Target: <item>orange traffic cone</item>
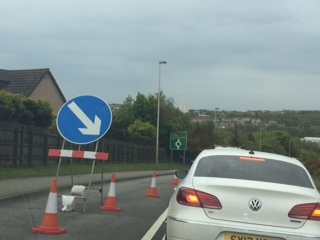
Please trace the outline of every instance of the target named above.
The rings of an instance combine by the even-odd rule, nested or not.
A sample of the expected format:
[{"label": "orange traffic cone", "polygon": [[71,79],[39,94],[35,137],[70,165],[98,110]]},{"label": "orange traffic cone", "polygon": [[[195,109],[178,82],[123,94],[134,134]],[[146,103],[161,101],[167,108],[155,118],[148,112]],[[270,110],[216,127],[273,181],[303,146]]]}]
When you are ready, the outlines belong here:
[{"label": "orange traffic cone", "polygon": [[41,226],[40,226],[36,228],[32,228],[33,233],[38,233],[54,235],[62,234],[67,232],[68,231],[64,228],[59,227],[59,222],[57,210],[57,182],[55,178],[52,183],[47,203],[45,211],[45,215],[42,222]]},{"label": "orange traffic cone", "polygon": [[[175,173],[174,173],[174,178],[172,182],[172,185],[178,185],[179,183],[178,179]],[[176,172],[178,170],[174,171]]]},{"label": "orange traffic cone", "polygon": [[117,205],[116,195],[115,184],[116,181],[115,174],[113,174],[111,180],[110,186],[107,199],[106,200],[105,205],[100,207],[102,209],[100,210],[109,211],[119,211],[121,210]]},{"label": "orange traffic cone", "polygon": [[152,180],[151,185],[149,192],[146,196],[149,197],[159,198],[160,197],[157,192],[156,183],[156,172],[154,172]]}]

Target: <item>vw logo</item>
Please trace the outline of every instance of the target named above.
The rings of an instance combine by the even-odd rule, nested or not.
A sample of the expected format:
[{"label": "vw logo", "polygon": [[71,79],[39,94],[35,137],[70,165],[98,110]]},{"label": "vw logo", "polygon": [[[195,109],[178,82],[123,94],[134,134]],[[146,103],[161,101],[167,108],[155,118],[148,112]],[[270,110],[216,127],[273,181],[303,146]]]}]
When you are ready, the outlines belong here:
[{"label": "vw logo", "polygon": [[262,206],[262,202],[261,204],[260,200],[256,199],[251,199],[249,202],[249,207],[251,210],[256,212],[260,210]]}]

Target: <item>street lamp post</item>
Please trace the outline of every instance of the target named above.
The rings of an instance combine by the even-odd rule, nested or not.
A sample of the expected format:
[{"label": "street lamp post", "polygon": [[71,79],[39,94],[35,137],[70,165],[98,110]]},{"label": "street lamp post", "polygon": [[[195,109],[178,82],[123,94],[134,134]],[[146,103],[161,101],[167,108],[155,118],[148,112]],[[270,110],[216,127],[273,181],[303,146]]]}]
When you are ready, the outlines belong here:
[{"label": "street lamp post", "polygon": [[215,112],[214,125],[214,147],[216,144],[215,142],[216,138],[215,140],[216,130],[216,113],[218,109],[219,111],[219,108],[215,108]]},{"label": "street lamp post", "polygon": [[161,71],[161,65],[163,64],[167,64],[167,62],[165,61],[159,61],[159,73],[158,88],[158,92],[157,96],[158,100],[157,109],[157,123],[156,140],[156,157],[155,170],[157,170],[158,163],[159,151],[159,128],[160,110],[160,89]]}]

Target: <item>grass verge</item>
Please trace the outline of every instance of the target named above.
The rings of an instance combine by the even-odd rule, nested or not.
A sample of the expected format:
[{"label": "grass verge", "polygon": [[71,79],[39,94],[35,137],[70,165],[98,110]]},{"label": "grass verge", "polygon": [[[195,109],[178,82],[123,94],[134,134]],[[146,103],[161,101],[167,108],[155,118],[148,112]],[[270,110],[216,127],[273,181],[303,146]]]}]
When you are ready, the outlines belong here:
[{"label": "grass verge", "polygon": [[[19,168],[0,166],[0,180],[13,179],[21,179],[25,178],[36,177],[55,176],[57,173],[57,169],[58,165],[46,165],[48,166],[43,166],[23,167]],[[102,166],[104,173],[122,172],[131,171],[142,171],[155,170],[155,163],[134,163],[132,164],[128,163],[114,164],[104,163]],[[61,164],[59,174],[59,176],[69,175],[72,173],[74,174],[72,175],[91,174],[92,164],[73,164],[72,166],[69,164]],[[185,169],[189,169],[189,166],[177,163],[169,162],[164,163],[158,163],[157,170],[168,170]],[[101,173],[101,162],[96,162],[94,170],[94,173]]]}]

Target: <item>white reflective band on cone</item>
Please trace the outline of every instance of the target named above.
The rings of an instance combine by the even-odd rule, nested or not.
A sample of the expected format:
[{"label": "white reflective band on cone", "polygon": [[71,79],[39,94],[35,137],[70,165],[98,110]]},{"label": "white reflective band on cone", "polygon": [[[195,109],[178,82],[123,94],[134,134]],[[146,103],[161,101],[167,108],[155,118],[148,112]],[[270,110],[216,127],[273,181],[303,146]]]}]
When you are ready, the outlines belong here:
[{"label": "white reflective band on cone", "polygon": [[151,187],[155,188],[156,186],[156,179],[154,178],[152,178]]},{"label": "white reflective band on cone", "polygon": [[45,212],[48,213],[57,213],[57,193],[53,193],[51,192],[50,191],[47,203]]},{"label": "white reflective band on cone", "polygon": [[108,196],[113,197],[115,197],[116,196],[115,183],[111,183],[110,186],[109,193],[108,191]]}]

